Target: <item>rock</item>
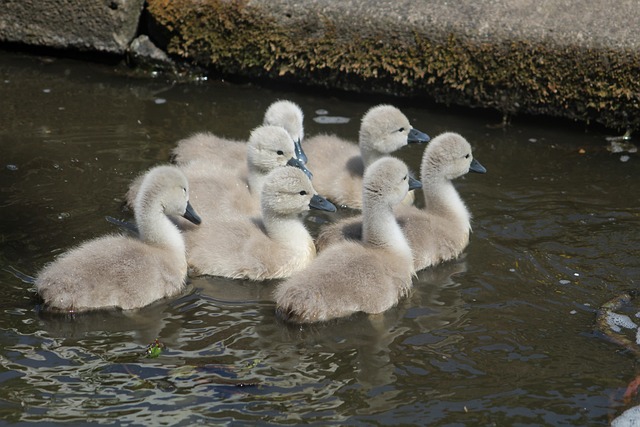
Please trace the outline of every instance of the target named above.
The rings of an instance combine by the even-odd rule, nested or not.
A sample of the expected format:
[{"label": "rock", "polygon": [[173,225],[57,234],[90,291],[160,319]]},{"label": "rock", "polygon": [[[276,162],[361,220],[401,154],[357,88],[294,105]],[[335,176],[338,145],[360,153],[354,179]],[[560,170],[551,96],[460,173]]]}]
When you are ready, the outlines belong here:
[{"label": "rock", "polygon": [[135,66],[145,68],[172,68],[173,63],[167,54],[156,46],[146,35],[141,35],[132,41],[127,51],[127,55],[130,63]]},{"label": "rock", "polygon": [[0,15],[0,41],[61,49],[73,49],[83,51],[98,51],[123,55],[136,33],[143,6],[145,0],[3,0]]}]

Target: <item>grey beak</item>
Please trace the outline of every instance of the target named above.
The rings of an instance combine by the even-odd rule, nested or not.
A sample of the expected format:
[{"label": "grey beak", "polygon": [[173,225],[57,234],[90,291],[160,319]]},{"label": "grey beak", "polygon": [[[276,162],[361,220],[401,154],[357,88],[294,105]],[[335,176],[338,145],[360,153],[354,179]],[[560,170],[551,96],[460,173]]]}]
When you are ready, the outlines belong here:
[{"label": "grey beak", "polygon": [[294,149],[296,158],[303,164],[307,163],[308,159],[306,155],[303,150],[300,139],[294,141]]},{"label": "grey beak", "polygon": [[287,165],[288,166],[290,166],[298,168],[304,172],[310,180],[312,179],[313,175],[298,158],[292,158],[288,160]]},{"label": "grey beak", "polygon": [[194,224],[198,225],[202,222],[200,217],[193,208],[189,201],[187,204],[185,212],[183,215],[184,218],[188,220]]},{"label": "grey beak", "polygon": [[473,172],[480,173],[486,173],[486,168],[481,165],[476,159],[473,159],[470,165],[470,166],[469,170]]},{"label": "grey beak", "polygon": [[409,177],[409,190],[419,189],[422,188],[422,183],[418,180],[410,176]]},{"label": "grey beak", "polygon": [[409,143],[425,143],[429,141],[430,141],[430,138],[427,134],[420,131],[414,128],[412,128],[409,132],[407,139],[408,144]]},{"label": "grey beak", "polygon": [[332,203],[328,201],[322,196],[315,194],[311,199],[309,206],[312,208],[326,211],[331,212],[336,212],[336,207]]}]

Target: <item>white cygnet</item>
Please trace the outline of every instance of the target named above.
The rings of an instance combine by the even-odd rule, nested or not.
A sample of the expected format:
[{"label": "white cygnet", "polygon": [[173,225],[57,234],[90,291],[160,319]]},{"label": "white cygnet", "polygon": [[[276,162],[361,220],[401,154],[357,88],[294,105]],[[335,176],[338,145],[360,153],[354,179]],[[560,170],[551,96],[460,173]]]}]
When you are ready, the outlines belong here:
[{"label": "white cygnet", "polygon": [[[406,116],[396,107],[389,105],[379,105],[372,108],[363,116],[360,128],[358,145],[333,135],[319,135],[305,139],[303,145],[309,159],[307,166],[314,174],[313,183],[318,192],[337,205],[357,209],[362,209],[362,180],[365,169],[375,161],[396,151],[410,143],[428,141],[430,137],[412,127]],[[409,196],[408,203],[413,202],[413,197]]]},{"label": "white cygnet", "polygon": [[62,255],[43,269],[37,276],[35,282],[37,291],[43,299],[46,308],[53,311],[76,312],[107,308],[137,309],[159,299],[176,295],[184,289],[187,272],[187,264],[182,234],[167,216],[182,216],[195,224],[200,224],[200,219],[190,205],[188,195],[189,189],[187,180],[176,166],[160,166],[152,169],[144,176],[136,201],[135,217],[139,238],[120,235],[111,235],[88,241]]},{"label": "white cygnet", "polygon": [[[223,138],[208,132],[201,132],[178,142],[172,153],[173,161],[179,165],[184,165],[192,161],[207,161],[210,168],[218,170],[223,169],[230,169],[244,172],[247,146],[246,141]],[[287,100],[280,100],[271,104],[265,112],[263,125],[280,126],[286,130],[295,145],[296,157],[301,163],[305,164],[307,159],[300,144],[304,136],[303,119],[303,112],[297,104]]]},{"label": "white cygnet", "polygon": [[409,176],[407,166],[400,160],[390,157],[385,157],[375,162],[366,169],[363,182],[363,213],[364,225],[362,241],[344,241],[332,246],[323,252],[305,269],[278,285],[274,293],[278,316],[295,323],[310,323],[348,316],[356,312],[381,313],[395,305],[400,298],[408,294],[412,286],[413,264],[411,250],[394,217],[393,208],[402,201],[410,189],[419,187],[419,183]]},{"label": "white cygnet", "polygon": [[334,212],[336,207],[317,195],[309,179],[301,169],[294,167],[280,167],[272,171],[267,177],[262,190],[261,203],[261,216],[228,215],[211,221],[207,221],[200,226],[185,232],[189,264],[197,274],[203,274],[254,280],[279,279],[288,277],[293,273],[306,267],[316,254],[315,246],[312,238],[302,222],[300,214],[311,207]]}]

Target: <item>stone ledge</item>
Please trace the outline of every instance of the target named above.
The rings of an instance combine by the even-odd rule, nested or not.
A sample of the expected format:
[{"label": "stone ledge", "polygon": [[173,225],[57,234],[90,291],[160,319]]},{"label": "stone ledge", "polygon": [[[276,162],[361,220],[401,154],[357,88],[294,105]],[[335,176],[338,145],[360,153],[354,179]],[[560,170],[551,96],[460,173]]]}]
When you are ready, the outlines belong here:
[{"label": "stone ledge", "polygon": [[460,0],[456,2],[393,0],[371,2],[367,0],[309,0],[302,2],[279,0],[148,0],[148,11],[166,39],[168,52],[221,72],[252,78],[279,79],[317,86],[363,92],[425,97],[444,103],[497,109],[505,114],[541,114],[600,124],[617,129],[637,129],[640,125],[640,35],[632,23],[640,22],[640,11],[635,0],[596,1],[585,3],[579,0],[496,0],[492,1]]},{"label": "stone ledge", "polygon": [[640,16],[637,0],[483,0],[376,0],[307,0],[300,2],[289,0],[147,0],[149,22],[140,23],[144,0],[5,0],[0,18],[0,41],[69,50],[123,54],[142,55],[147,51],[130,46],[139,26],[149,28],[149,35],[171,55],[227,75],[290,82],[333,89],[424,98],[445,104],[496,109],[507,116],[521,114],[547,115],[603,125],[618,130],[640,129],[640,32],[636,31]]}]

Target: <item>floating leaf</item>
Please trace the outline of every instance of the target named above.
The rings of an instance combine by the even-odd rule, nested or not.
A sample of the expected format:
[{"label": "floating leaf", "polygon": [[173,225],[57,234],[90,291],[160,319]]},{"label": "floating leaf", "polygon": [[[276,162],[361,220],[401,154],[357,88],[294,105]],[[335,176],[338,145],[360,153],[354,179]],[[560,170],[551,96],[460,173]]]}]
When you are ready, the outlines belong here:
[{"label": "floating leaf", "polygon": [[159,356],[165,347],[165,345],[159,341],[160,340],[156,338],[154,342],[148,345],[145,353],[147,358],[155,358],[159,357]]}]

